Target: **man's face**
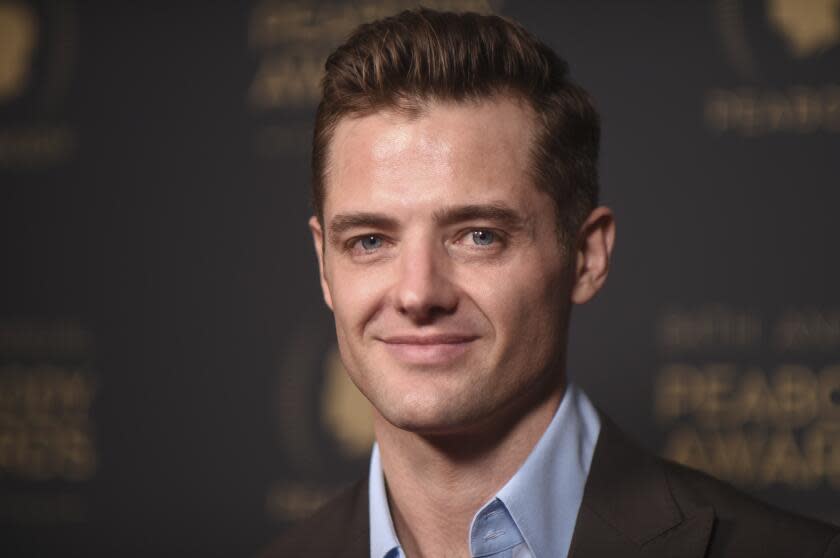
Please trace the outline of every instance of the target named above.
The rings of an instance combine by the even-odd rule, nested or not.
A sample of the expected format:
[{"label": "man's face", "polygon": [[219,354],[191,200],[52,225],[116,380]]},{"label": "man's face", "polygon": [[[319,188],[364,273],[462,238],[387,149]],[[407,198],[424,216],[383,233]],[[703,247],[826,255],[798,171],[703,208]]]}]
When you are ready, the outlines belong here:
[{"label": "man's face", "polygon": [[554,201],[534,186],[529,174],[534,118],[528,107],[502,97],[477,103],[433,103],[420,117],[410,118],[390,110],[340,121],[331,143],[324,209],[324,231],[314,217],[310,222],[321,264],[325,301],[334,312],[339,349],[348,373],[382,418],[400,428],[423,433],[449,433],[468,430],[559,389],[574,268],[558,238]]}]

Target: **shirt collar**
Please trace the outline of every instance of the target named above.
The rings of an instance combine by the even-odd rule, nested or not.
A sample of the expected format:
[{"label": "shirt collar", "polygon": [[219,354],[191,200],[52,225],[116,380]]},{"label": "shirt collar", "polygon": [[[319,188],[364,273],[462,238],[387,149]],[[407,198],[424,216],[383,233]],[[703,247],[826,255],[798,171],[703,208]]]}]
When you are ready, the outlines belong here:
[{"label": "shirt collar", "polygon": [[496,495],[505,505],[534,556],[567,556],[600,428],[600,420],[594,407],[584,393],[569,383],[559,408],[545,432],[521,467]]},{"label": "shirt collar", "polygon": [[[534,556],[567,556],[600,427],[600,421],[596,410],[585,394],[570,383],[555,415],[544,433],[521,467],[488,504],[482,507],[473,519],[473,524],[497,499],[504,504]],[[388,503],[378,447],[375,443],[372,452],[369,476],[369,510],[371,557],[381,558],[399,546]],[[474,530],[472,524],[468,537]]]},{"label": "shirt collar", "polygon": [[381,464],[378,444],[374,443],[372,451],[369,475],[369,512],[371,557],[382,558],[399,545],[390,512]]}]

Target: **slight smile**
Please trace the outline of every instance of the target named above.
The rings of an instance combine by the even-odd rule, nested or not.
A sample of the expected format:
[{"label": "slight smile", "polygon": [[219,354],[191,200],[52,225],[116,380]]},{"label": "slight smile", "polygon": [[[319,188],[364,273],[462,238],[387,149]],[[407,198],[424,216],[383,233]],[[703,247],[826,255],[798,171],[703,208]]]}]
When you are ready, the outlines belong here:
[{"label": "slight smile", "polygon": [[419,366],[440,366],[449,364],[464,354],[469,348],[471,343],[478,339],[477,335],[449,333],[441,334],[413,335],[398,335],[379,338],[385,345],[388,351],[396,360],[405,364]]}]

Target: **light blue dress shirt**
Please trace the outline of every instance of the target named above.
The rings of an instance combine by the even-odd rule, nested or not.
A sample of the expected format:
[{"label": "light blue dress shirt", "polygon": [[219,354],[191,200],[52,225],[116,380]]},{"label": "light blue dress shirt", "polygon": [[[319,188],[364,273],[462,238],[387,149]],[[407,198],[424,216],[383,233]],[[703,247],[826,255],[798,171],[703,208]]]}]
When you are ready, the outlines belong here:
[{"label": "light blue dress shirt", "polygon": [[[521,467],[490,501],[477,512],[472,521],[469,532],[469,547],[473,557],[512,558],[567,558],[595,446],[600,430],[600,421],[596,410],[584,393],[570,383],[553,419]],[[404,558],[393,524],[388,503],[378,446],[374,443],[369,476],[369,515],[371,558]]]}]

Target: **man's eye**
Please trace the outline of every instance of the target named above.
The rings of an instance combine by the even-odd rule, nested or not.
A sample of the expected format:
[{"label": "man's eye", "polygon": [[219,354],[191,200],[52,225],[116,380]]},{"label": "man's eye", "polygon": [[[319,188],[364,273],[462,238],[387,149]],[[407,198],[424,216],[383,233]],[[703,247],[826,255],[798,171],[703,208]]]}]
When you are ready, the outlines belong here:
[{"label": "man's eye", "polygon": [[357,241],[363,250],[368,251],[372,251],[377,249],[382,246],[382,239],[375,235],[369,235],[361,238]]},{"label": "man's eye", "polygon": [[474,244],[482,246],[487,246],[493,244],[496,240],[496,236],[493,231],[485,230],[475,230],[471,232],[471,234]]}]

